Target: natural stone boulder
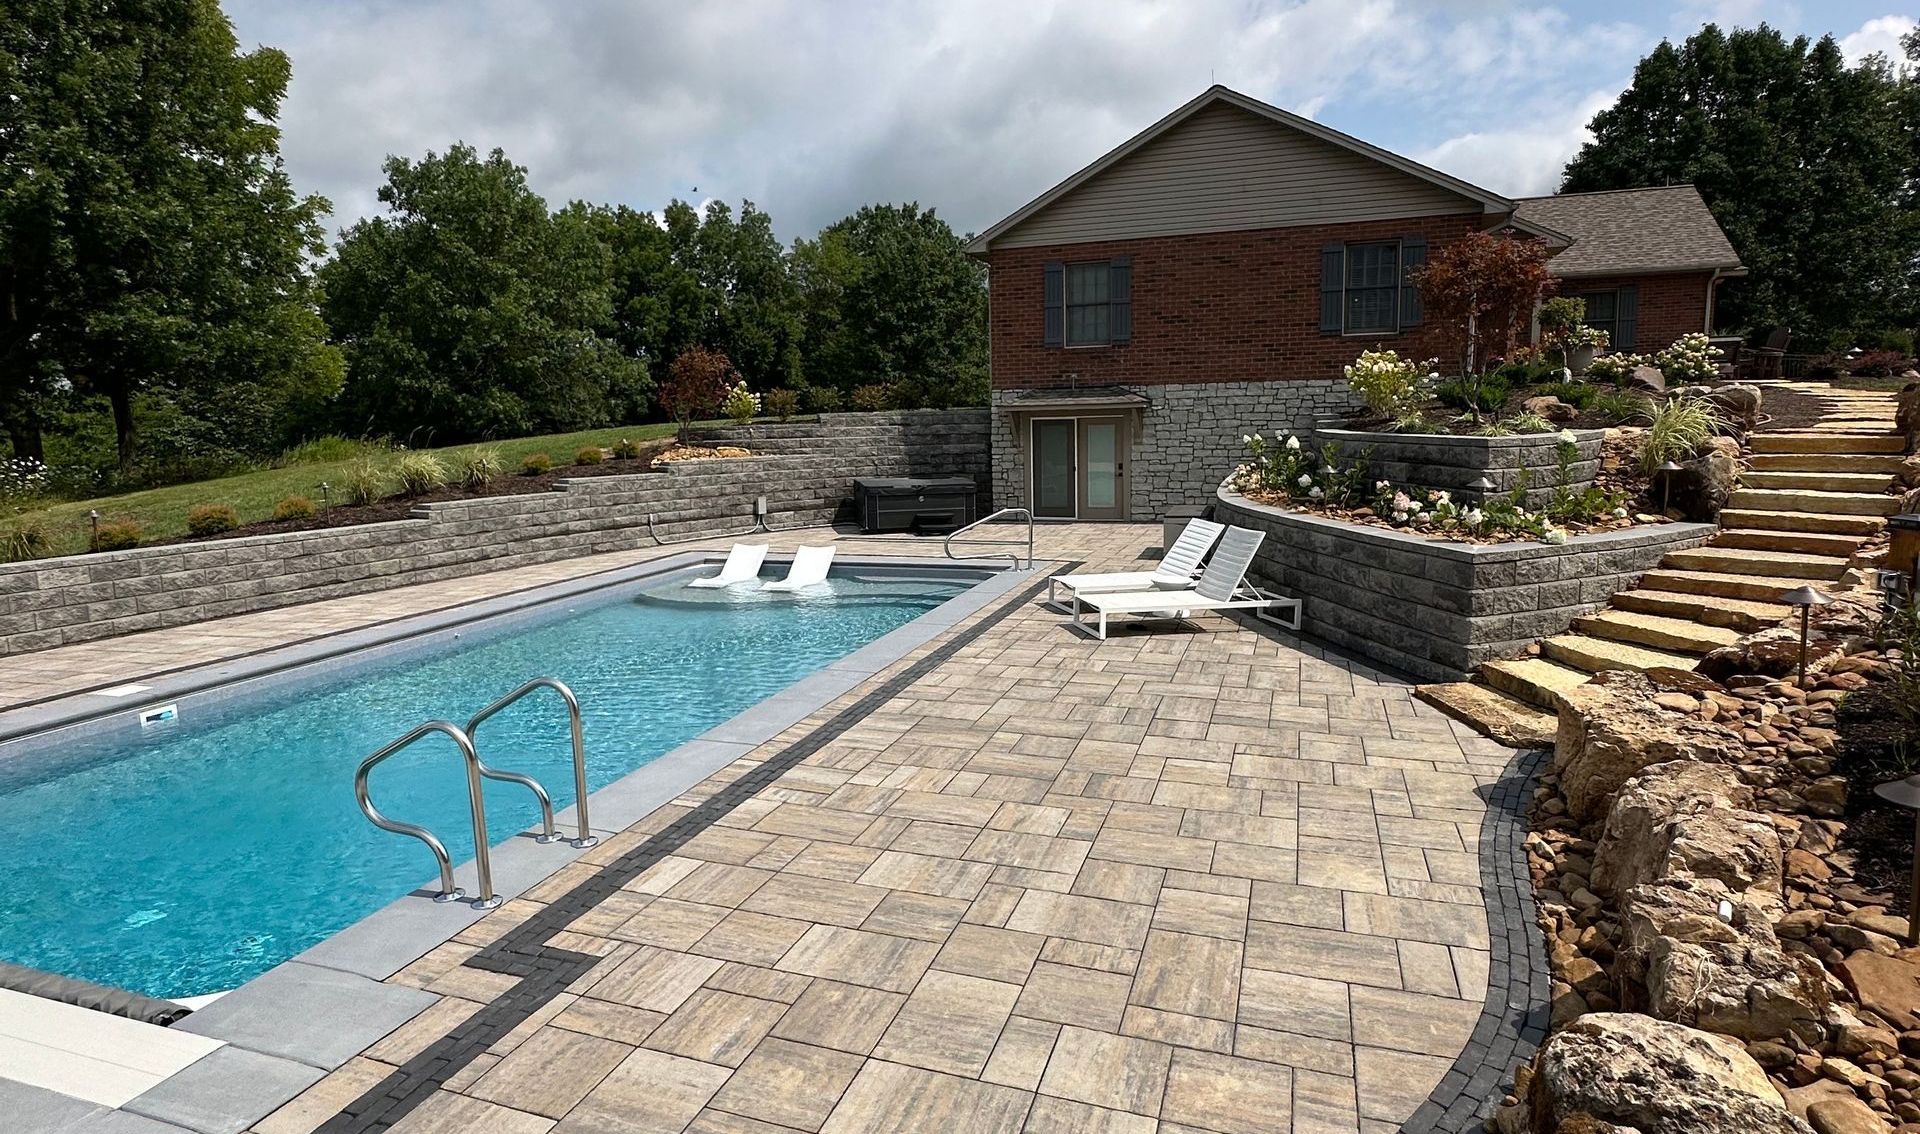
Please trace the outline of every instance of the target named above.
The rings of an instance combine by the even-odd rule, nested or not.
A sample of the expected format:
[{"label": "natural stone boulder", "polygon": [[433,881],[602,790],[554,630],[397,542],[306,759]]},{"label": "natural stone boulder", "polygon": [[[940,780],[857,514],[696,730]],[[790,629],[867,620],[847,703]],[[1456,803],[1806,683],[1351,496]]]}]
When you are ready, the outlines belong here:
[{"label": "natural stone boulder", "polygon": [[1687,520],[1700,522],[1713,521],[1726,505],[1734,489],[1738,469],[1739,445],[1733,438],[1717,437],[1709,440],[1704,450],[1697,455],[1679,460],[1681,470],[1662,475],[1667,478],[1663,486],[1670,507],[1679,510]]},{"label": "natural stone boulder", "polygon": [[1907,449],[1910,453],[1920,446],[1920,382],[1907,382],[1898,395],[1896,406],[1896,430],[1904,434],[1907,441]]},{"label": "natural stone boulder", "polygon": [[1732,383],[1715,388],[1705,396],[1705,400],[1719,411],[1723,419],[1744,433],[1752,430],[1757,423],[1762,401],[1762,390],[1757,386],[1745,383]]},{"label": "natural stone boulder", "polygon": [[1628,781],[1615,798],[1594,856],[1592,887],[1602,895],[1617,896],[1637,885],[1681,874],[1719,882],[1732,894],[1747,896],[1764,906],[1782,898],[1782,849],[1778,831],[1766,817],[1752,811],[1753,795],[1731,766],[1678,762],[1651,766]]},{"label": "natural stone boulder", "polygon": [[1571,815],[1583,823],[1602,818],[1612,798],[1631,776],[1651,765],[1675,761],[1737,765],[1748,757],[1738,738],[1712,723],[1652,707],[1653,687],[1643,675],[1620,672],[1561,693],[1553,763]]},{"label": "natural stone boulder", "polygon": [[1554,424],[1564,424],[1572,421],[1580,415],[1577,407],[1568,404],[1554,396],[1544,395],[1526,398],[1522,404],[1523,410],[1536,415]]},{"label": "natural stone boulder", "polygon": [[1535,1060],[1529,1100],[1534,1130],[1543,1133],[1597,1128],[1575,1124],[1584,1119],[1646,1134],[1808,1134],[1810,1126],[1791,1115],[1757,1063],[1734,1040],[1632,1013],[1591,1013],[1546,1040]]},{"label": "natural stone boulder", "polygon": [[1864,949],[1856,951],[1834,966],[1837,974],[1862,1007],[1903,1030],[1920,1027],[1920,968],[1910,962]]},{"label": "natural stone boulder", "polygon": [[[1705,655],[1698,664],[1696,672],[1717,681],[1723,681],[1736,675],[1787,676],[1797,672],[1799,653],[1798,627],[1781,626],[1758,631],[1731,645],[1718,648]],[[1816,630],[1810,634],[1807,657],[1809,669],[1815,669],[1844,653],[1844,641]]]},{"label": "natural stone boulder", "polygon": [[1718,916],[1724,892],[1718,885],[1681,879],[1633,888],[1623,902],[1626,924],[1619,976],[1631,1000],[1655,1017],[1753,1041],[1793,1035],[1811,1043],[1823,1035],[1822,1017],[1831,1003],[1824,978],[1814,961],[1782,950],[1760,907],[1735,901],[1732,924]]},{"label": "natural stone boulder", "polygon": [[1626,388],[1643,393],[1664,394],[1667,390],[1666,380],[1662,371],[1657,367],[1643,364],[1635,367],[1627,374],[1624,384]]},{"label": "natural stone boulder", "polygon": [[1811,1103],[1807,1109],[1807,1120],[1818,1134],[1887,1134],[1888,1126],[1873,1110],[1851,1095],[1825,1099]]}]

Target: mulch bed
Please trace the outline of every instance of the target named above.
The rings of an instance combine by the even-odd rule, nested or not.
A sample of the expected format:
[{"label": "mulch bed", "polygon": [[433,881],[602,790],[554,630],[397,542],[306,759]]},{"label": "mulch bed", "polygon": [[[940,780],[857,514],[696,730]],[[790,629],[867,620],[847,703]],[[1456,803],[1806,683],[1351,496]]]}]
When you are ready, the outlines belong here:
[{"label": "mulch bed", "polygon": [[[1524,403],[1529,399],[1543,395],[1538,387],[1524,387],[1513,392],[1497,412],[1482,412],[1478,422],[1464,411],[1435,399],[1423,404],[1419,411],[1428,424],[1419,432],[1459,436],[1478,435],[1487,424],[1525,412]],[[1606,429],[1618,423],[1591,411],[1580,411],[1577,416],[1567,421],[1554,423],[1554,429],[1593,430]],[[1346,418],[1342,428],[1364,431],[1392,431],[1393,419],[1363,411]]]}]

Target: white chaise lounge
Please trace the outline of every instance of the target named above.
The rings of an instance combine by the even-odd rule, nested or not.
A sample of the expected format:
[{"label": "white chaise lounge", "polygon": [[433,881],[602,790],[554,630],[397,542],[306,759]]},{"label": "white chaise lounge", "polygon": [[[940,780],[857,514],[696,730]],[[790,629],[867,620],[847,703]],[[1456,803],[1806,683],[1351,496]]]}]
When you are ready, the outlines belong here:
[{"label": "white chaise lounge", "polygon": [[690,581],[685,585],[696,588],[719,588],[755,579],[768,550],[768,544],[734,544],[719,573],[714,576]]},{"label": "white chaise lounge", "polygon": [[1049,577],[1049,604],[1061,605],[1059,590],[1064,589],[1072,596],[1111,592],[1130,592],[1154,589],[1181,590],[1190,588],[1203,560],[1225,529],[1225,525],[1198,518],[1189,521],[1173,545],[1166,550],[1159,565],[1152,571],[1066,574]]},{"label": "white chaise lounge", "polygon": [[1083,606],[1099,615],[1092,634],[1101,641],[1106,639],[1109,619],[1117,617],[1124,621],[1159,619],[1184,619],[1194,613],[1249,609],[1261,618],[1297,630],[1301,624],[1301,601],[1272,594],[1246,583],[1245,575],[1263,538],[1260,532],[1229,526],[1199,580],[1188,590],[1144,589],[1136,592],[1075,595],[1073,615],[1075,626],[1082,626],[1080,615]]},{"label": "white chaise lounge", "polygon": [[825,583],[834,555],[835,547],[829,546],[802,546],[797,549],[785,579],[764,583],[760,589],[769,592],[792,592]]}]

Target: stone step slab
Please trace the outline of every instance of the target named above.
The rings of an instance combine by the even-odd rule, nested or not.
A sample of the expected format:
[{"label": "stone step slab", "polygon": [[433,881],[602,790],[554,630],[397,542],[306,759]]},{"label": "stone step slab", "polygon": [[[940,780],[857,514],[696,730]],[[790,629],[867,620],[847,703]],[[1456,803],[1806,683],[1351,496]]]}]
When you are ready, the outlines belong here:
[{"label": "stone step slab", "polygon": [[1878,533],[1885,525],[1884,517],[1876,516],[1726,508],[1719,513],[1719,521],[1724,527],[1748,530],[1762,529],[1798,532],[1843,534],[1864,537]]},{"label": "stone step slab", "polygon": [[1741,637],[1739,631],[1657,614],[1614,609],[1578,617],[1573,621],[1574,628],[1590,636],[1683,653],[1702,655],[1714,649],[1733,644]]},{"label": "stone step slab", "polygon": [[1789,579],[1729,572],[1696,571],[1658,568],[1643,573],[1639,582],[1640,588],[1675,592],[1703,598],[1715,597],[1769,603],[1775,603],[1788,591],[1802,585],[1820,586],[1829,581],[1817,579]]},{"label": "stone step slab", "polygon": [[1843,534],[1784,530],[1725,528],[1709,541],[1709,546],[1730,549],[1784,552],[1842,558],[1850,557],[1863,541],[1863,537]]},{"label": "stone step slab", "polygon": [[1662,562],[1662,567],[1697,571],[1734,573],[1774,577],[1830,581],[1839,579],[1847,570],[1847,559],[1837,557],[1786,552],[1749,550],[1712,547],[1698,547],[1667,553]]},{"label": "stone step slab", "polygon": [[1480,679],[1499,692],[1542,709],[1557,711],[1559,692],[1585,684],[1590,678],[1590,673],[1542,658],[1499,659],[1483,664],[1477,671]]},{"label": "stone step slab", "polygon": [[1903,469],[1904,457],[1888,454],[1844,453],[1753,453],[1747,459],[1750,470],[1771,471],[1897,474]]},{"label": "stone step slab", "polygon": [[1612,670],[1645,670],[1664,667],[1689,671],[1693,669],[1697,659],[1690,655],[1576,633],[1570,633],[1546,639],[1541,645],[1545,656],[1568,666],[1594,673]]},{"label": "stone step slab", "polygon": [[1869,493],[1883,493],[1894,484],[1892,474],[1876,472],[1782,471],[1751,469],[1739,475],[1741,485],[1748,488]]},{"label": "stone step slab", "polygon": [[1753,434],[1748,441],[1753,453],[1863,453],[1898,454],[1904,451],[1904,439],[1897,434],[1876,432],[1854,435],[1809,432],[1795,433]]},{"label": "stone step slab", "polygon": [[1792,613],[1792,609],[1784,604],[1719,597],[1695,595],[1677,591],[1636,588],[1614,594],[1611,603],[1620,610],[1655,615],[1748,633],[1778,625]]},{"label": "stone step slab", "polygon": [[1875,516],[1882,517],[1896,514],[1899,509],[1899,498],[1885,494],[1804,490],[1738,488],[1730,495],[1729,506],[1736,509],[1744,509]]},{"label": "stone step slab", "polygon": [[1506,695],[1486,685],[1469,681],[1416,686],[1415,696],[1449,716],[1473,727],[1485,735],[1505,745],[1521,748],[1550,748],[1555,744],[1558,716]]}]

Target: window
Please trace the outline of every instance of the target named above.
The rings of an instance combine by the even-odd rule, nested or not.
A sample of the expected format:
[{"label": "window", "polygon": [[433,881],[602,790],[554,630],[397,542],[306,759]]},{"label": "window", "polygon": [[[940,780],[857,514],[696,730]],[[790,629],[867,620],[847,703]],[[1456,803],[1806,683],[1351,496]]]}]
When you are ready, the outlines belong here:
[{"label": "window", "polygon": [[1637,285],[1622,285],[1614,289],[1567,293],[1569,297],[1585,301],[1584,323],[1607,333],[1610,351],[1627,352],[1634,350],[1637,330]]},{"label": "window", "polygon": [[1350,245],[1346,247],[1346,277],[1343,333],[1370,333],[1398,331],[1399,255],[1399,242],[1384,243]]},{"label": "window", "polygon": [[1105,261],[1086,263],[1075,263],[1066,265],[1066,346],[1103,345],[1110,342],[1110,263]]}]

